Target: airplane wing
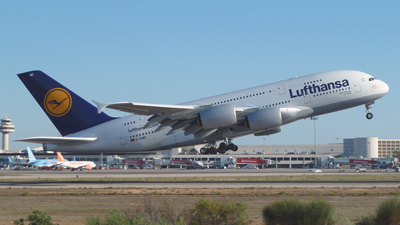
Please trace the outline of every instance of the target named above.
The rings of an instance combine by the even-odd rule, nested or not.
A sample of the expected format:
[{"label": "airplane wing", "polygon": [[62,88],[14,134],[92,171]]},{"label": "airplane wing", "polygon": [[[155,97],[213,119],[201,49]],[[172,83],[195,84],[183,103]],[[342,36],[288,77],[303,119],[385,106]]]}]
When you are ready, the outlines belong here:
[{"label": "airplane wing", "polygon": [[[167,134],[173,134],[181,130],[185,130],[185,135],[191,135],[189,134],[200,135],[203,137],[213,134],[218,129],[204,129],[196,123],[196,119],[201,111],[203,111],[212,107],[211,105],[176,105],[154,104],[127,102],[112,103],[110,104],[100,102],[92,100],[97,106],[99,114],[106,108],[113,109],[138,115],[151,116],[144,127],[148,127],[156,123],[160,124],[156,131],[166,128],[168,126],[172,128]],[[245,108],[235,107],[234,109],[237,120],[249,113],[258,110],[258,108]]]},{"label": "airplane wing", "polygon": [[32,138],[27,138],[16,140],[17,141],[34,143],[38,143],[40,144],[44,143],[69,144],[73,144],[81,142],[92,142],[98,139],[96,138],[98,137],[30,137]]},{"label": "airplane wing", "polygon": [[149,115],[167,113],[172,114],[181,112],[187,110],[196,110],[194,109],[199,108],[202,106],[181,105],[177,105],[155,104],[138,103],[130,102],[124,102],[114,103],[108,104],[92,100],[97,106],[98,108],[98,113],[100,113],[106,108],[114,109],[117,110],[125,112],[132,113],[139,115]]}]

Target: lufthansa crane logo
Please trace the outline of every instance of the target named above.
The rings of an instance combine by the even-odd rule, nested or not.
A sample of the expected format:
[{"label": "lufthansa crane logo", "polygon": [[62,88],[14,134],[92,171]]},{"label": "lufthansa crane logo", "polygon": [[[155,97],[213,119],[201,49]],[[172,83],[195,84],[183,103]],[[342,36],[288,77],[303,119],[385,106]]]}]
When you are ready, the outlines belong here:
[{"label": "lufthansa crane logo", "polygon": [[71,108],[72,103],[72,99],[69,93],[69,92],[64,89],[60,88],[54,88],[47,92],[47,93],[44,99],[44,107],[47,112],[48,113],[53,116],[58,117],[64,116],[67,112],[68,113]]}]

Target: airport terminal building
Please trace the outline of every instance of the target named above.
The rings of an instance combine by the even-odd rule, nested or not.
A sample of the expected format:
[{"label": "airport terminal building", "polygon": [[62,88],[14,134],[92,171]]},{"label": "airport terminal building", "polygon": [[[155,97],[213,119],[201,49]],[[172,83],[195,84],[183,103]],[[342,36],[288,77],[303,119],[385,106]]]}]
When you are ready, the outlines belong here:
[{"label": "airport terminal building", "polygon": [[[333,158],[366,159],[386,158],[392,155],[394,151],[400,151],[400,139],[379,139],[375,137],[365,137],[361,138],[344,139],[342,143],[324,144],[284,145],[240,145],[238,151],[229,151],[225,154],[207,155],[200,154],[201,145],[162,151],[147,152],[120,154],[110,153],[90,155],[71,153],[65,153],[64,157],[72,161],[74,157],[78,161],[92,161],[97,165],[102,165],[113,166],[111,165],[127,166],[140,165],[141,167],[149,165],[170,166],[171,160],[200,161],[208,165],[223,166],[229,164],[242,164],[246,161],[252,161],[252,163],[263,167],[272,168],[321,168],[328,167]],[[27,161],[27,155],[26,150],[10,150],[4,151],[0,155],[0,165],[9,165],[8,157],[21,164]],[[40,151],[40,149],[36,149],[36,157],[40,159],[47,159],[56,158],[55,153]]]},{"label": "airport terminal building", "polygon": [[391,157],[395,151],[400,151],[400,139],[379,139],[376,137],[365,137],[361,138],[343,139],[343,157],[352,158],[382,158]]}]

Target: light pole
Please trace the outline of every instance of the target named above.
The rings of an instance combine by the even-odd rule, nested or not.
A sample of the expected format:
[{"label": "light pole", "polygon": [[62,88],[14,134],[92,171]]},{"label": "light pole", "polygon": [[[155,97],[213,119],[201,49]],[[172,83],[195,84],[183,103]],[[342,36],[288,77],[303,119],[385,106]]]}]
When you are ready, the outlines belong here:
[{"label": "light pole", "polygon": [[314,121],[314,146],[315,150],[314,148],[315,158],[315,168],[317,165],[317,153],[316,138],[316,120],[320,119],[317,117],[313,117],[310,119]]}]

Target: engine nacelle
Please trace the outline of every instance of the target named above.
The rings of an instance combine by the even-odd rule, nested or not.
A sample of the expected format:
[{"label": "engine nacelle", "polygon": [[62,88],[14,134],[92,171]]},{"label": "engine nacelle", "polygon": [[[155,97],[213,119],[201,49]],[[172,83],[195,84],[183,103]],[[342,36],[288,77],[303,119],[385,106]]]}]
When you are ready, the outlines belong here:
[{"label": "engine nacelle", "polygon": [[272,108],[268,108],[261,110],[256,111],[247,115],[245,121],[245,126],[253,130],[258,130],[269,129],[277,127],[282,125],[282,117],[280,108],[274,107]]},{"label": "engine nacelle", "polygon": [[221,105],[210,108],[200,112],[198,116],[197,121],[198,125],[203,127],[205,129],[217,129],[217,128],[229,126],[234,124],[238,122],[237,121],[235,109],[234,104],[223,104],[225,105]]},{"label": "engine nacelle", "polygon": [[254,134],[254,136],[266,136],[274,134],[281,132],[281,127],[274,127],[276,128],[269,129],[265,131]]}]

